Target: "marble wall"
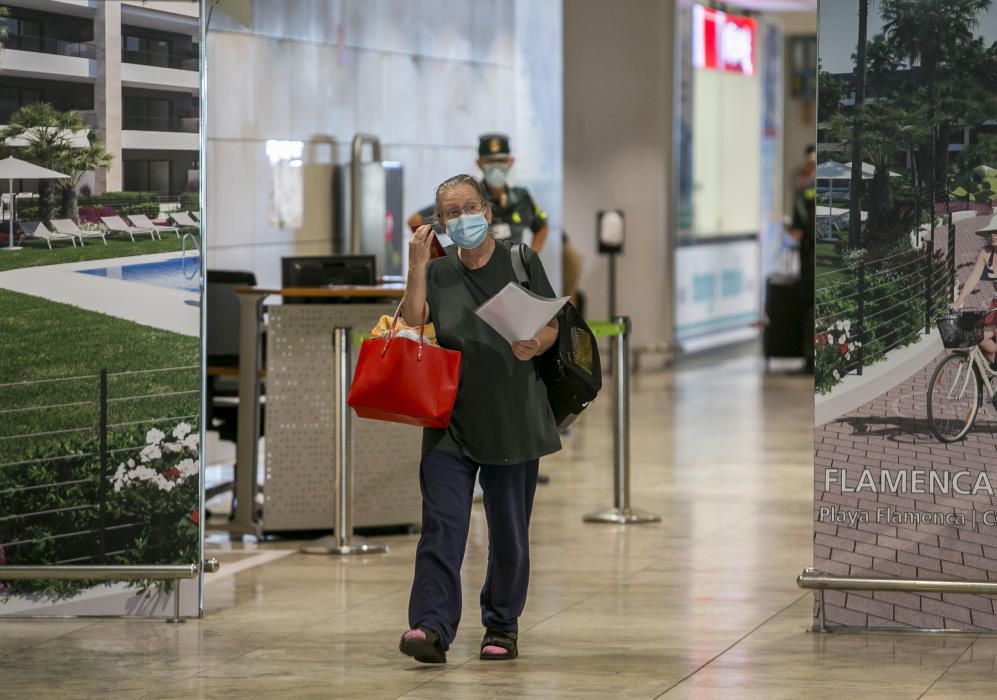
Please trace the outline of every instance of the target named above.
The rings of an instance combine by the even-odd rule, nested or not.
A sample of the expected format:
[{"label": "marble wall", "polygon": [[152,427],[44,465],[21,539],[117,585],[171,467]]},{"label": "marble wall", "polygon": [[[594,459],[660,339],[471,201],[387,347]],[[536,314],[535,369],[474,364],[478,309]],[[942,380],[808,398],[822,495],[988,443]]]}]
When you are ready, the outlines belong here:
[{"label": "marble wall", "polygon": [[[511,180],[530,188],[558,227],[561,222],[561,0],[296,0],[292,3],[253,0],[252,26],[246,28],[216,9],[208,25],[207,58],[206,246],[209,268],[254,270],[261,285],[279,285],[281,256],[331,253],[331,164],[349,161],[351,137],[359,131],[380,137],[384,159],[404,163],[405,212],[412,212],[432,201],[435,185],[457,172],[475,172],[477,134],[491,130],[509,132],[517,162]],[[305,141],[305,221],[299,229],[282,229],[270,224],[269,193],[271,174],[264,143],[273,138]],[[560,284],[560,236],[551,236],[543,255],[556,288]]]}]

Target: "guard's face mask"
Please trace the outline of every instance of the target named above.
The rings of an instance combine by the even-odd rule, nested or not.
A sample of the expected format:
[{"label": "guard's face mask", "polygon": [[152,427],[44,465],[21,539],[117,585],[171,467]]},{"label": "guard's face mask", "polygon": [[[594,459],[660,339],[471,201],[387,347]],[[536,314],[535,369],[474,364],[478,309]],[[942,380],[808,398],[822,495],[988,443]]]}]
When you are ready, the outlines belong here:
[{"label": "guard's face mask", "polygon": [[508,164],[499,163],[485,164],[484,171],[484,178],[487,184],[492,187],[497,189],[506,186],[509,168]]}]

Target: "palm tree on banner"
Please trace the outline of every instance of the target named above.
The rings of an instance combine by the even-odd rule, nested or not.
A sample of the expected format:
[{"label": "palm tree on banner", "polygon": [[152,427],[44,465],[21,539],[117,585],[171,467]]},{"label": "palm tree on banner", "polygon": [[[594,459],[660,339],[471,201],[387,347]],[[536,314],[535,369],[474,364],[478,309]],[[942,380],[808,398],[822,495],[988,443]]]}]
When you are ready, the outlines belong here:
[{"label": "palm tree on banner", "polygon": [[[946,69],[959,63],[958,58],[973,41],[980,14],[991,8],[992,0],[880,0],[885,33],[897,56],[907,61],[911,68],[918,67],[927,93],[928,116],[931,135],[927,161],[933,218],[938,184],[945,182],[948,156],[948,120],[944,115],[940,118],[938,107],[938,90]],[[974,79],[968,75],[964,79]]]},{"label": "palm tree on banner", "polygon": [[[41,102],[21,107],[11,116],[9,125],[0,130],[0,143],[21,136],[26,142],[21,151],[23,160],[54,170],[58,167],[65,167],[65,162],[73,148],[72,142],[74,133],[88,128],[76,111],[60,112],[47,103]],[[52,217],[54,206],[54,187],[50,180],[40,180],[40,217],[47,224]]]},{"label": "palm tree on banner", "polygon": [[865,86],[868,12],[870,0],[859,0],[859,29],[855,69],[855,101],[852,134],[852,154],[850,188],[849,227],[849,245],[852,249],[861,247],[861,217],[862,153],[862,121],[865,98]]}]

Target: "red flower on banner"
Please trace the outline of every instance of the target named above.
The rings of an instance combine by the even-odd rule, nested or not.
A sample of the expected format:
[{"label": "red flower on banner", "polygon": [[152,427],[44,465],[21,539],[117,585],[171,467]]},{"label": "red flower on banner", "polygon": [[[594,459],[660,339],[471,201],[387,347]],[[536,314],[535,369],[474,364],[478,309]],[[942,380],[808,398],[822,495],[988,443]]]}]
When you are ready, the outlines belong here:
[{"label": "red flower on banner", "polygon": [[163,476],[173,479],[177,478],[181,475],[181,471],[176,467],[170,469],[163,472]]},{"label": "red flower on banner", "polygon": [[822,345],[825,345],[824,346],[828,345],[831,339],[830,333],[825,333],[822,338]]},{"label": "red flower on banner", "polygon": [[843,344],[839,345],[839,351],[841,355],[845,355],[849,352],[849,348],[846,344]]},{"label": "red flower on banner", "polygon": [[198,524],[199,522],[199,511],[195,509],[191,515],[191,519],[193,523]]}]

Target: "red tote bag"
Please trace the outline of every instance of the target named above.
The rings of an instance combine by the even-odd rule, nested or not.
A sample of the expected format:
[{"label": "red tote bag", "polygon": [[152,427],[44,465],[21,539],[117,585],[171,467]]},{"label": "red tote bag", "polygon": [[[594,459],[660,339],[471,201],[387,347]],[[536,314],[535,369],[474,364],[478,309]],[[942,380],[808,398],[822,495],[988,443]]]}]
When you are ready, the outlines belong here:
[{"label": "red tote bag", "polygon": [[388,336],[363,340],[347,402],[359,417],[433,428],[445,428],[449,425],[460,377],[461,352],[424,344],[422,325],[419,342],[403,337],[397,337],[394,332],[401,306],[395,313]]}]

